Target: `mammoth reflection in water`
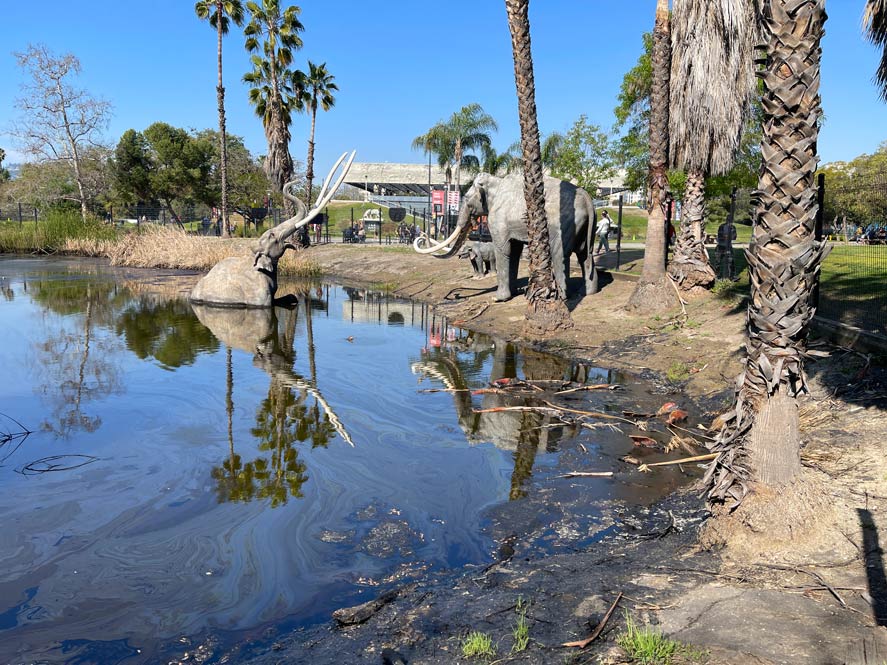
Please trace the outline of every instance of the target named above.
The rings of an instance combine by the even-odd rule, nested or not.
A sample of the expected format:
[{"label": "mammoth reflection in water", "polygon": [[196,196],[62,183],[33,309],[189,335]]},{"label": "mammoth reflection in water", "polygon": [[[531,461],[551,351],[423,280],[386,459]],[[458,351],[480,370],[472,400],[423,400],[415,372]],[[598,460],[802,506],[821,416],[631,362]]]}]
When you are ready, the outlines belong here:
[{"label": "mammoth reflection in water", "polygon": [[465,375],[478,375],[488,358],[493,357],[489,382],[504,378],[519,378],[518,358],[521,362],[522,378],[530,380],[586,381],[587,368],[564,359],[524,350],[519,353],[513,344],[473,333],[453,339],[444,323],[443,330],[435,330],[432,326],[431,341],[421,360],[412,364],[413,371],[437,381],[452,393],[460,426],[471,443],[491,443],[502,449],[513,451],[515,463],[511,481],[510,499],[525,495],[524,485],[531,475],[537,450],[555,451],[561,438],[576,434],[575,426],[562,424],[549,413],[524,411],[476,412],[499,407],[542,404],[531,396],[501,393],[485,393],[478,404],[472,394]]},{"label": "mammoth reflection in water", "polygon": [[[329,404],[317,388],[311,310],[308,294],[302,294],[297,307],[264,309],[228,309],[192,304],[195,314],[228,349],[226,406],[228,417],[229,456],[211,473],[217,482],[219,501],[249,501],[255,499],[269,499],[272,507],[284,504],[290,498],[301,498],[301,486],[308,480],[307,468],[298,458],[297,444],[309,441],[313,447],[326,446],[336,433],[348,444],[353,445],[351,437]],[[231,361],[231,347],[253,354],[253,365],[267,372],[271,378],[267,396],[258,408],[252,434],[259,441],[258,450],[270,454],[245,463],[235,451],[233,436],[233,371]],[[296,326],[300,311],[305,320],[311,376],[307,380],[294,371]]]}]

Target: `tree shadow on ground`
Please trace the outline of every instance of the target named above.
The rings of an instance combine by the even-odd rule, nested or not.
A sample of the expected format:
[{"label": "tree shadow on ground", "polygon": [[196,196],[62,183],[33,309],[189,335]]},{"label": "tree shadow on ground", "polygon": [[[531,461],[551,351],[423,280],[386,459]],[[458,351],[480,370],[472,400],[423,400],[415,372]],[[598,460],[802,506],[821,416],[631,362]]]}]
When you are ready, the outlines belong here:
[{"label": "tree shadow on ground", "polygon": [[868,591],[871,601],[873,617],[878,626],[887,626],[887,575],[884,568],[883,552],[879,543],[878,529],[870,510],[857,508],[863,539],[863,554],[865,561]]}]

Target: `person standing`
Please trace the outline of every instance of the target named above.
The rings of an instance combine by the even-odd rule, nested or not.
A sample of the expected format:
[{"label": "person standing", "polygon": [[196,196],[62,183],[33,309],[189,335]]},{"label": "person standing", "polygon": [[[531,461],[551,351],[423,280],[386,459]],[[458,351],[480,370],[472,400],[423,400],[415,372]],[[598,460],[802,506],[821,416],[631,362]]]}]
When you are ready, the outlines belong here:
[{"label": "person standing", "polygon": [[609,252],[608,236],[612,222],[608,212],[604,210],[601,217],[597,225],[596,232],[599,241],[595,253],[597,254],[601,252],[601,248],[603,247],[605,252]]},{"label": "person standing", "polygon": [[716,259],[718,266],[718,275],[720,279],[728,279],[736,281],[733,257],[733,248],[732,243],[737,237],[736,229],[731,217],[728,216],[727,220],[718,227],[717,234]]}]

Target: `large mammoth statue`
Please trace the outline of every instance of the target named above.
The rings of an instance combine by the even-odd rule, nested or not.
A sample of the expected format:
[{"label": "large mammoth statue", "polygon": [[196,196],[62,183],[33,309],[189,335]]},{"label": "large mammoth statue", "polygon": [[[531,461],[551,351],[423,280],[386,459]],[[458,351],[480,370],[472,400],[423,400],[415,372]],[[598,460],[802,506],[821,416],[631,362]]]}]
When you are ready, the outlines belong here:
[{"label": "large mammoth statue", "polygon": [[[287,249],[297,249],[290,239],[314,219],[333,196],[344,180],[355,156],[354,151],[349,155],[343,154],[330,171],[322,186],[316,203],[310,211],[291,191],[296,182],[288,182],[283,189],[284,195],[294,203],[297,209],[295,216],[268,230],[250,246],[251,255],[229,257],[216,264],[196,285],[189,296],[192,302],[215,306],[267,308],[273,306],[278,284],[278,262]],[[343,169],[334,183],[334,175],[341,165]]]},{"label": "large mammoth statue", "polygon": [[[525,202],[522,175],[516,174],[500,177],[480,172],[465,195],[454,232],[442,242],[432,245],[428,237],[420,236],[414,243],[414,248],[418,253],[431,254],[438,258],[448,258],[456,254],[470,231],[472,218],[487,215],[497,269],[498,289],[495,298],[498,302],[508,300],[515,294],[519,260],[524,246],[528,240]],[[548,219],[552,261],[555,277],[562,292],[566,295],[566,278],[569,274],[570,255],[575,253],[582,269],[586,294],[596,293],[598,285],[592,249],[595,215],[593,201],[586,191],[568,182],[546,176],[544,181],[546,214]]]}]

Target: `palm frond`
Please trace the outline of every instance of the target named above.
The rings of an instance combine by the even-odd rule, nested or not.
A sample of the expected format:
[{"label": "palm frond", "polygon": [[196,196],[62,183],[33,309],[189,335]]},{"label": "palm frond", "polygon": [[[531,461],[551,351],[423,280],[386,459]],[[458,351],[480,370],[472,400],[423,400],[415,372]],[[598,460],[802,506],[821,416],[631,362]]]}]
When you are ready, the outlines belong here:
[{"label": "palm frond", "polygon": [[876,45],[882,48],[882,57],[875,78],[880,93],[883,99],[887,100],[887,0],[868,0],[865,7],[863,18],[863,26],[867,38]]},{"label": "palm frond", "polygon": [[731,167],[753,96],[758,88],[754,65],[754,54],[760,39],[759,0],[674,0],[672,24],[672,45],[670,131],[670,154],[673,167],[696,169],[711,175],[722,174]]}]

